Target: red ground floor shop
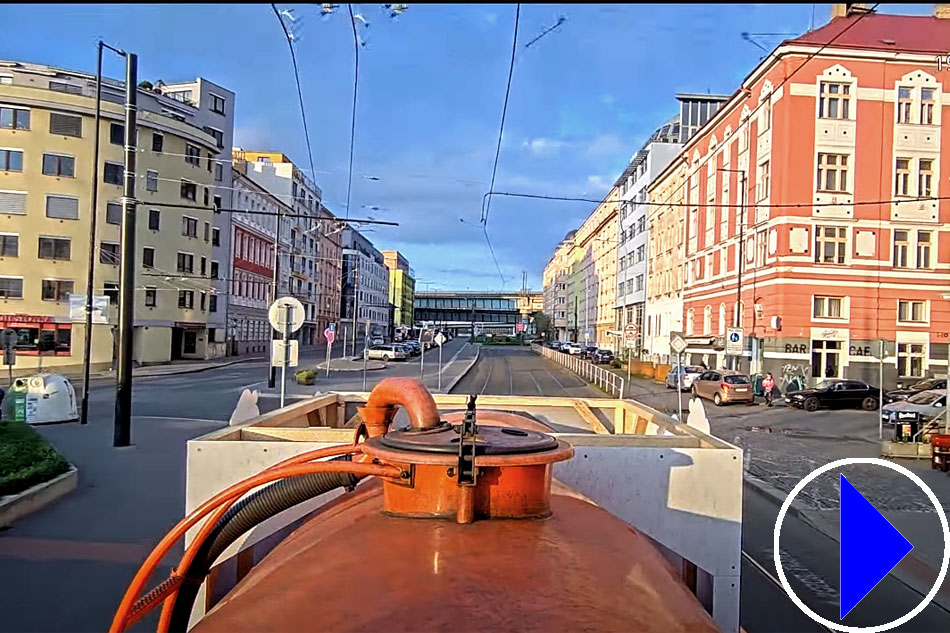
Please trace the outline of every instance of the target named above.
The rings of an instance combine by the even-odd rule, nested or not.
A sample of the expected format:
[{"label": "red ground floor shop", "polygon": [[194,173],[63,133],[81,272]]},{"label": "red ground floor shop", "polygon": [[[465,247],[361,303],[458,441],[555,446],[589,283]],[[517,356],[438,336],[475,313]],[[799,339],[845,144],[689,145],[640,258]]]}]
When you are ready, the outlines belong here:
[{"label": "red ground floor shop", "polygon": [[[67,317],[57,317],[41,315],[11,314],[0,314],[0,329],[12,329],[17,333],[16,362],[14,373],[27,373],[45,369],[65,368],[73,366],[78,367],[82,363],[84,323],[72,324]],[[105,368],[111,364],[113,346],[111,328],[108,324],[98,324],[94,326],[93,338],[92,361],[95,368]]]}]

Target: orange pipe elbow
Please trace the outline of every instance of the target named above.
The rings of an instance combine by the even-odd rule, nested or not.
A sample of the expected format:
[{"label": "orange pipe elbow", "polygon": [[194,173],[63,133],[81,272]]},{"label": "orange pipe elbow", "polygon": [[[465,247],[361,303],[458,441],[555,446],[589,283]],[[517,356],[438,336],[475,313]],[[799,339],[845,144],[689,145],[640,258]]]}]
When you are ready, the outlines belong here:
[{"label": "orange pipe elbow", "polygon": [[409,419],[411,428],[415,430],[423,430],[435,427],[440,423],[438,408],[432,396],[420,381],[412,378],[390,377],[380,382],[372,391],[362,414],[365,423],[369,426],[370,422],[366,420],[365,414],[373,416],[375,412],[389,410],[395,405],[399,405],[405,408]]}]

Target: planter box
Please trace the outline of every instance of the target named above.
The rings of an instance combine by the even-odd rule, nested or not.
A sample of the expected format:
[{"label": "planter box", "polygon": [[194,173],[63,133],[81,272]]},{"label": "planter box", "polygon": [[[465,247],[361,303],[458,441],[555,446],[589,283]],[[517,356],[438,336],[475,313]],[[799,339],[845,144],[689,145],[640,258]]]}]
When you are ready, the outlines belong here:
[{"label": "planter box", "polygon": [[656,380],[660,382],[664,382],[668,375],[671,368],[670,365],[663,364],[656,366],[654,374]]},{"label": "planter box", "polygon": [[48,481],[35,485],[20,493],[0,498],[0,527],[7,527],[16,520],[41,509],[73,491],[77,487],[78,471],[72,465],[68,471]]},{"label": "planter box", "polygon": [[639,359],[632,359],[629,361],[630,369],[630,374],[641,374],[642,372],[643,362]]},{"label": "planter box", "polygon": [[654,367],[653,363],[643,363],[642,365],[641,372],[642,376],[646,378],[653,378],[655,374]]}]

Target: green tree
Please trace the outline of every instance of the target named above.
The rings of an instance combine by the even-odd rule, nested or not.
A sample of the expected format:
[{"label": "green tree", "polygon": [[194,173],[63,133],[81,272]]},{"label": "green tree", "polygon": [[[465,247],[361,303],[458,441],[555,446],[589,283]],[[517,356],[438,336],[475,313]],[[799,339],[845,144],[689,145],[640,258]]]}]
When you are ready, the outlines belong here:
[{"label": "green tree", "polygon": [[542,312],[536,311],[530,315],[531,319],[535,326],[536,332],[540,337],[543,333],[545,338],[551,341],[553,332],[551,320],[549,316]]},{"label": "green tree", "polygon": [[147,90],[151,90],[153,89],[153,85],[150,81],[146,80],[142,80],[144,81],[139,82],[138,87]]}]

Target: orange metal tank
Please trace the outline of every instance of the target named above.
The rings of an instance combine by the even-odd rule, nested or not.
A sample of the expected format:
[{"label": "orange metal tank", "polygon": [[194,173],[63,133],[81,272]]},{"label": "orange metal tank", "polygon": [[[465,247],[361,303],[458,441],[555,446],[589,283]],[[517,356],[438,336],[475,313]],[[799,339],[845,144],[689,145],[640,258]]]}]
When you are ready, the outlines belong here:
[{"label": "orange metal tank", "polygon": [[[551,480],[552,463],[572,457],[573,447],[544,433],[544,424],[514,414],[492,411],[475,412],[473,398],[466,413],[445,415],[442,420],[417,387],[407,391],[408,383],[370,400],[361,412],[367,437],[362,458],[397,465],[412,473],[408,479],[371,480],[320,508],[311,518],[275,548],[192,629],[195,633],[282,631],[520,631],[719,631],[710,616],[648,539],[616,517]],[[395,403],[410,408],[410,429],[388,431]]]}]

